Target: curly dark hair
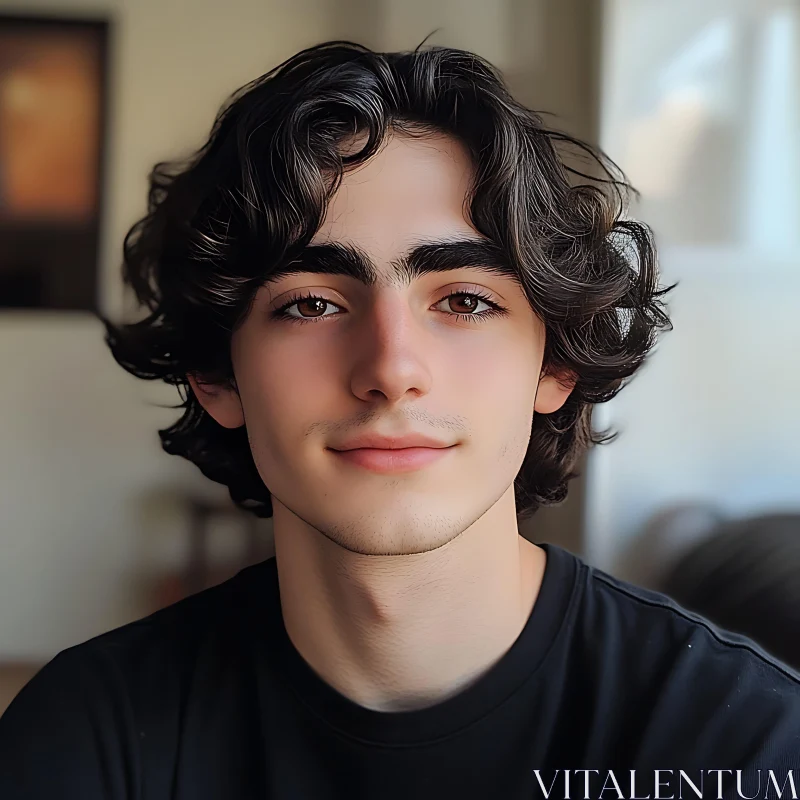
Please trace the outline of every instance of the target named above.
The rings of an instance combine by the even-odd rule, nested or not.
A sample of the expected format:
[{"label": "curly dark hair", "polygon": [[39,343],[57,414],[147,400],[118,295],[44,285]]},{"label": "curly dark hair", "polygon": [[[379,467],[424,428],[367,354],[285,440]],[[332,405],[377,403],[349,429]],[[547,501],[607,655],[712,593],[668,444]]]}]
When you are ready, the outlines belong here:
[{"label": "curly dark hair", "polygon": [[[544,369],[555,375],[571,373],[578,381],[563,407],[553,414],[535,414],[527,454],[515,481],[517,512],[523,517],[564,499],[577,462],[590,446],[610,441],[617,435],[591,430],[592,405],[610,400],[646,359],[661,328],[672,329],[661,297],[675,286],[659,289],[654,242],[649,228],[624,216],[632,189],[617,166],[600,151],[574,137],[545,126],[540,115],[514,101],[496,68],[475,54],[458,49],[420,46],[412,52],[378,53],[349,41],[333,41],[306,49],[234,93],[221,108],[205,145],[187,160],[158,163],[149,176],[148,212],[125,237],[123,278],[147,313],[140,321],[118,325],[103,317],[107,342],[118,364],[142,379],[160,379],[179,388],[183,416],[159,433],[164,451],[190,459],[207,477],[228,487],[233,502],[264,518],[272,515],[271,495],[257,472],[245,428],[224,429],[201,407],[187,380],[188,374],[235,388],[230,352],[231,334],[247,314],[258,288],[309,244],[345,171],[373,156],[389,133],[446,133],[458,139],[470,152],[476,170],[468,204],[471,224],[501,250],[515,270],[531,307],[545,324]],[[366,141],[358,152],[343,152],[356,133]],[[567,162],[576,155],[589,164],[585,171]]]}]

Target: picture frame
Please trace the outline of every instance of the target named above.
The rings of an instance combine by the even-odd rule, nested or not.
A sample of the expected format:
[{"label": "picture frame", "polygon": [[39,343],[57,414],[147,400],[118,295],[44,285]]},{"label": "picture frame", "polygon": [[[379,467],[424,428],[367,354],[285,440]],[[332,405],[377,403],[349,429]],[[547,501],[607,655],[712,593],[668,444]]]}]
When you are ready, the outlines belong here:
[{"label": "picture frame", "polygon": [[73,18],[4,14],[0,14],[0,311],[9,308],[98,311],[98,264],[104,202],[104,180],[107,130],[109,21],[104,19]]}]

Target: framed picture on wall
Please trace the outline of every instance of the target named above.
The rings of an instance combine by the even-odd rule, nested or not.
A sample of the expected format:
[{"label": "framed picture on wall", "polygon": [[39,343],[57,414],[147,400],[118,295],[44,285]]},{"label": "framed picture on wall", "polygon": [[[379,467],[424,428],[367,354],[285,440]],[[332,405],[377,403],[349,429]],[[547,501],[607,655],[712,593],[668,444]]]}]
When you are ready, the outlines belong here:
[{"label": "framed picture on wall", "polygon": [[0,309],[17,308],[96,311],[97,307],[97,285],[107,107],[108,22],[103,20],[68,19],[0,14]]}]

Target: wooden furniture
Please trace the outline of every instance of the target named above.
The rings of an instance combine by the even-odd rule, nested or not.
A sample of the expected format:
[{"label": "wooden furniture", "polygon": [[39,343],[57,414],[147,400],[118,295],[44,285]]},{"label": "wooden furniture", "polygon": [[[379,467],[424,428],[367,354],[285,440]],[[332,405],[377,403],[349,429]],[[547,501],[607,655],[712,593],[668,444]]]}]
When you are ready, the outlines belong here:
[{"label": "wooden furniture", "polygon": [[[223,502],[196,496],[188,496],[184,500],[188,522],[188,556],[184,568],[179,572],[164,576],[160,579],[156,604],[159,609],[228,579],[247,566],[265,560],[274,554],[273,541],[266,521],[236,507],[230,502]],[[221,520],[234,525],[242,539],[242,546],[237,557],[222,560],[213,557],[210,545],[213,524]]]}]

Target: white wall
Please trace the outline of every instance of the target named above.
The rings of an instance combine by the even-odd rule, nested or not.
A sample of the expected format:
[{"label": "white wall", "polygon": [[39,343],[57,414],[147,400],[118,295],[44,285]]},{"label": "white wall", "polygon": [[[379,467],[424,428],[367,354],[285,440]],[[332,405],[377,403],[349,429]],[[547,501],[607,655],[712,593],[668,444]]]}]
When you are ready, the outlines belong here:
[{"label": "white wall", "polygon": [[642,202],[632,213],[653,225],[660,245],[664,282],[681,281],[669,302],[675,325],[640,376],[597,415],[597,424],[615,426],[623,431],[617,443],[594,450],[590,463],[586,516],[588,557],[600,566],[636,580],[640,566],[627,559],[650,516],[672,504],[687,501],[709,502],[732,516],[781,509],[800,509],[800,155],[800,6],[790,0],[672,0],[667,5],[641,0],[608,0],[605,5],[604,62],[601,108],[602,145],[642,191]]},{"label": "white wall", "polygon": [[[171,389],[137,381],[114,363],[102,341],[102,327],[90,315],[0,312],[0,659],[44,660],[62,648],[141,615],[141,580],[155,561],[163,565],[180,558],[180,517],[167,498],[170,487],[216,489],[190,465],[161,451],[156,431],[177,418],[177,412],[152,406],[179,401]],[[107,217],[102,260],[103,309],[114,315],[124,307],[119,271],[122,238],[127,229],[145,210],[146,174],[157,160],[178,155],[201,144],[225,95],[301,48],[328,37],[329,5],[325,0],[170,0],[104,0],[62,3],[27,0],[16,5],[0,1],[0,12],[30,13],[38,10],[59,15],[113,15],[110,149],[107,180]]]}]

